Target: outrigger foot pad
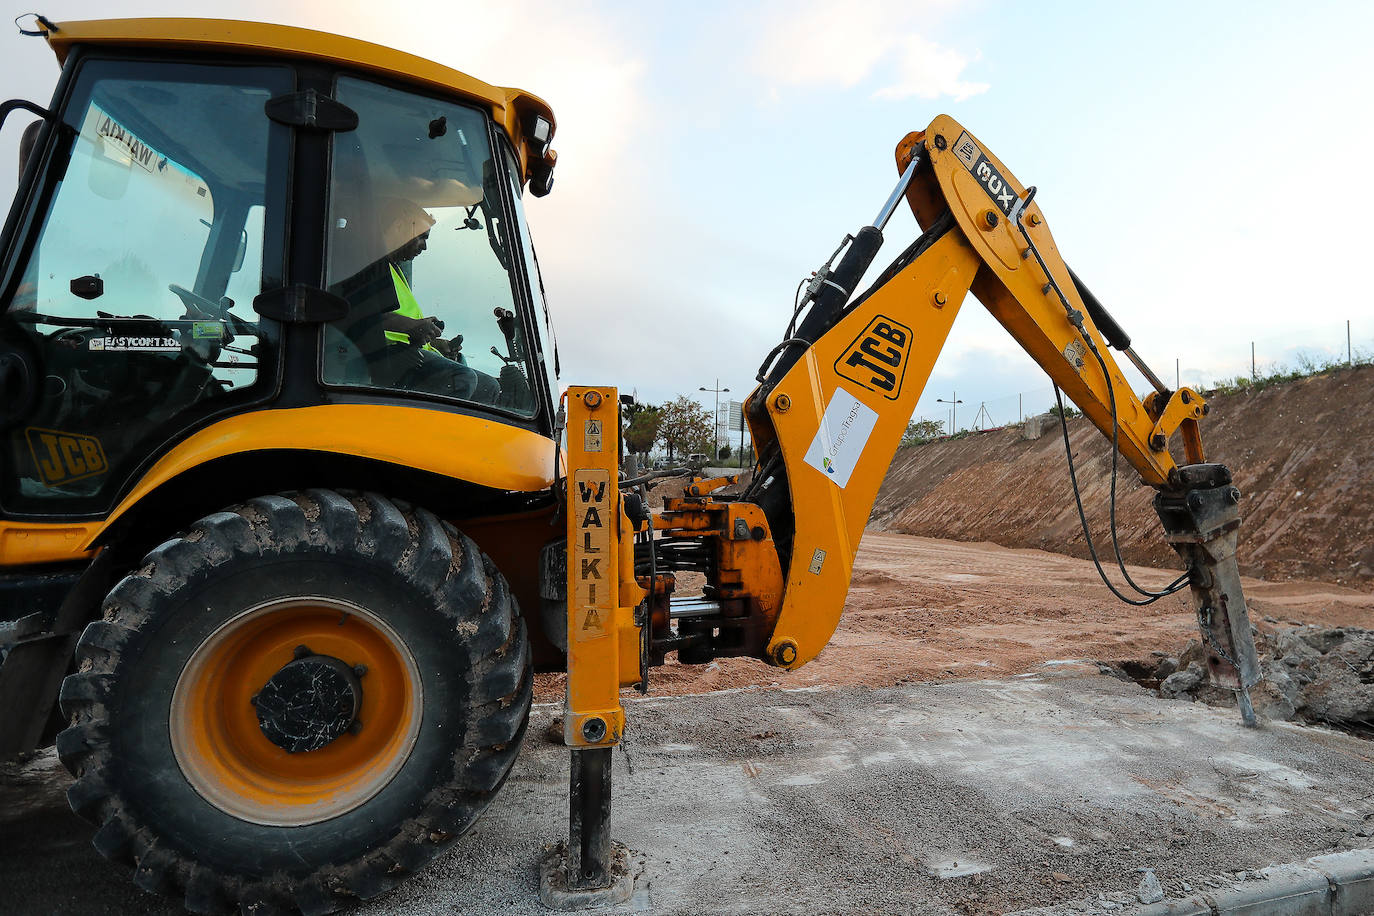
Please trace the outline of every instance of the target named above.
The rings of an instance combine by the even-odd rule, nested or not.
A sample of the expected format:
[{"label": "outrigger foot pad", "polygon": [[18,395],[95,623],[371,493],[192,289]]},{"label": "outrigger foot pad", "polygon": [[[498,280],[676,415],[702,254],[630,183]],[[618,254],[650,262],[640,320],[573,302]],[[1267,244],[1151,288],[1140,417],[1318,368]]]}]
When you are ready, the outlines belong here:
[{"label": "outrigger foot pad", "polygon": [[579,887],[573,882],[568,853],[568,844],[563,840],[549,848],[540,863],[540,879],[539,896],[542,903],[551,910],[572,911],[615,906],[629,901],[635,889],[635,875],[631,867],[631,853],[623,844],[613,842],[606,872],[607,885],[595,887]]}]

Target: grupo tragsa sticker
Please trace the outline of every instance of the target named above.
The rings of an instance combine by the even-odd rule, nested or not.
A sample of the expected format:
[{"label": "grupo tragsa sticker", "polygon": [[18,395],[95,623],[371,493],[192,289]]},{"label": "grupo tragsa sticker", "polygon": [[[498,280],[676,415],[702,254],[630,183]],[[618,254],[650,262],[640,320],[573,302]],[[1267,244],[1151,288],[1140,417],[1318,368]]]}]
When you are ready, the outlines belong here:
[{"label": "grupo tragsa sticker", "polygon": [[843,388],[837,388],[825,410],[820,426],[804,457],[805,462],[819,471],[841,488],[845,487],[862,454],[878,418],[878,413],[865,405]]}]

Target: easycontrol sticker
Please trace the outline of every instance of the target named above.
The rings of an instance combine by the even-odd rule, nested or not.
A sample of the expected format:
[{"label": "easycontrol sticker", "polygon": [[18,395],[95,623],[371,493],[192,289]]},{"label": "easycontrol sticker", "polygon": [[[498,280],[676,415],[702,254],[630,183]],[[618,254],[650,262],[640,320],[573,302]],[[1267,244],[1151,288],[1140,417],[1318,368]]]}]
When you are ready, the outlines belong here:
[{"label": "easycontrol sticker", "polygon": [[826,409],[819,428],[804,457],[805,462],[815,468],[841,488],[845,487],[861,456],[878,418],[877,412],[868,407],[843,388],[837,388]]}]

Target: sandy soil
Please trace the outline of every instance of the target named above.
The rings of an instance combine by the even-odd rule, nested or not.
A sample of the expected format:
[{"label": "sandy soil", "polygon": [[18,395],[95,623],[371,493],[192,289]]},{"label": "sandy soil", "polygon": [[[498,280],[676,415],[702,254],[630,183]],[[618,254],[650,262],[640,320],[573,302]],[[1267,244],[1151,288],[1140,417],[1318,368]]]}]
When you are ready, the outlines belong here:
[{"label": "sandy soil", "polygon": [[[1259,392],[1214,397],[1202,431],[1208,459],[1228,464],[1243,495],[1239,562],[1243,573],[1272,580],[1305,579],[1374,590],[1374,410],[1365,409],[1374,380],[1374,367],[1362,367],[1268,387]],[[878,498],[871,523],[882,529],[909,534],[1048,549],[1081,557],[1088,556],[1072,497],[1060,430],[1056,423],[1037,440],[1025,440],[1019,427],[898,450]],[[1127,560],[1158,566],[1177,565],[1171,549],[1164,543],[1152,505],[1152,492],[1123,461],[1118,482],[1118,523]],[[1095,540],[1106,549],[1111,442],[1080,417],[1068,424],[1083,496]]]},{"label": "sandy soil", "polygon": [[[766,686],[853,685],[885,687],[920,681],[993,677],[1026,672],[1047,661],[1082,658],[1114,662],[1151,659],[1151,652],[1178,653],[1197,630],[1187,595],[1170,597],[1145,608],[1128,607],[1107,593],[1089,561],[1038,550],[1010,549],[987,543],[964,543],[869,531],[861,542],[845,611],[833,640],[815,661],[791,674],[750,659],[722,659],[705,666],[669,665],[650,671],[651,695],[673,695],[752,685]],[[1374,594],[1325,583],[1293,580],[1272,583],[1247,578],[1244,583],[1253,621],[1262,628],[1271,625],[1266,619],[1330,625],[1374,626]],[[1164,585],[1177,573],[1128,566],[1142,586]],[[557,699],[562,693],[562,675],[540,675],[542,698]]]}]

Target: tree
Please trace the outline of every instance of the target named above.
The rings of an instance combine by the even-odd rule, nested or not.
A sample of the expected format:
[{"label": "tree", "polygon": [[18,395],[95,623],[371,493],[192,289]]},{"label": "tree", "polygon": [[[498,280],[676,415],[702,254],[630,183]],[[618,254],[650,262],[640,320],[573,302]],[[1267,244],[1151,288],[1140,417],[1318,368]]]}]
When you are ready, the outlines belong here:
[{"label": "tree", "polygon": [[718,452],[718,457],[723,461],[728,460],[732,454],[732,450],[730,444],[726,444],[721,446]]},{"label": "tree", "polygon": [[677,453],[687,454],[696,453],[710,453],[713,433],[710,415],[697,401],[684,395],[680,395],[672,401],[665,404],[660,408],[661,418],[658,435],[667,448],[670,460]]},{"label": "tree", "polygon": [[903,447],[923,444],[938,438],[944,434],[943,425],[939,420],[921,419],[910,423],[904,433],[901,442]]},{"label": "tree", "polygon": [[630,452],[637,454],[646,454],[652,450],[654,443],[658,440],[663,417],[663,409],[650,405],[641,405],[637,404],[628,406],[625,411],[629,419],[623,438],[626,446]]},{"label": "tree", "polygon": [[[1071,405],[1065,405],[1063,409],[1063,416],[1066,418],[1072,418],[1077,416],[1081,413]],[[1050,407],[1047,412],[1056,418],[1060,416],[1060,408],[1057,404]]]}]

